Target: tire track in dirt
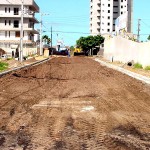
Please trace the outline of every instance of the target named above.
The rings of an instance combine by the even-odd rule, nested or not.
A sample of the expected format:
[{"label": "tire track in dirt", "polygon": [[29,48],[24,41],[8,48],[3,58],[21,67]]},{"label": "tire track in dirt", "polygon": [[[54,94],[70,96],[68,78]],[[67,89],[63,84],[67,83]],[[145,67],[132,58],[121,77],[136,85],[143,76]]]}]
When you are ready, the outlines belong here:
[{"label": "tire track in dirt", "polygon": [[[9,147],[13,145],[14,149],[39,150],[92,150],[138,150],[150,149],[149,140],[150,142],[150,111],[148,107],[150,106],[150,88],[140,82],[120,73],[102,66],[88,58],[64,58],[55,58],[46,63],[32,67],[29,69],[18,71],[15,75],[3,76],[0,80],[2,86],[0,89],[6,91],[0,93],[0,110],[3,117],[0,117],[0,144],[0,148],[8,150]],[[132,127],[128,126],[129,123]],[[3,141],[4,138],[7,142]]]}]

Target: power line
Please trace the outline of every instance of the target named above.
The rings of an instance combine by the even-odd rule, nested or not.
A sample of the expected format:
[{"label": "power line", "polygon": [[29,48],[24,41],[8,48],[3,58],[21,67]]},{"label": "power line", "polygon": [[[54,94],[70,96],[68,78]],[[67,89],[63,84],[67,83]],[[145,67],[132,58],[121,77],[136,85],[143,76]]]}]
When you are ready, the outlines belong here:
[{"label": "power line", "polygon": [[91,33],[79,32],[75,32],[67,31],[69,32],[63,31],[52,31],[54,32],[63,33],[67,33],[80,34],[89,34]]},{"label": "power line", "polygon": [[149,28],[150,28],[150,25],[149,25],[142,20],[142,23]]}]

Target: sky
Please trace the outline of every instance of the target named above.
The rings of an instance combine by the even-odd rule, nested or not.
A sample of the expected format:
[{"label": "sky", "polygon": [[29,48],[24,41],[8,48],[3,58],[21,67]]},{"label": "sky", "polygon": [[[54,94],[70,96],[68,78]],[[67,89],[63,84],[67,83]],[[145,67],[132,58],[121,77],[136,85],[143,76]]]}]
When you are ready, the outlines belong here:
[{"label": "sky", "polygon": [[[48,15],[42,15],[43,27],[43,35],[47,35],[51,38],[51,33],[50,31],[52,26],[53,40],[53,45],[56,45],[56,42],[58,39],[63,41],[65,46],[71,46],[76,44],[76,40],[77,40],[82,36],[88,36],[90,32],[90,21],[90,0],[35,0],[35,2],[39,5],[41,13],[46,14]],[[141,19],[141,28],[140,35],[141,33],[140,40],[142,41],[146,41],[148,36],[150,33],[150,17],[149,12],[150,0],[134,0],[133,11],[134,11],[133,20],[133,33],[137,35],[137,29],[138,19]],[[40,14],[36,14],[36,18],[40,21]],[[40,24],[37,24],[36,27],[38,29],[40,28]]]}]

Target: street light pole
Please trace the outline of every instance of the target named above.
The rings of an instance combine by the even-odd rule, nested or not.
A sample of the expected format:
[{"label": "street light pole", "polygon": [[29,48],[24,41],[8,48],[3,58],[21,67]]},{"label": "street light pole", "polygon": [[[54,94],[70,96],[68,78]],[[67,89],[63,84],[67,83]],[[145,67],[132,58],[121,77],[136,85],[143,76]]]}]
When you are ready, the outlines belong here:
[{"label": "street light pole", "polygon": [[23,60],[23,22],[24,8],[24,0],[22,0],[21,3],[21,23],[20,36],[20,55],[19,53],[20,58],[20,62],[24,61]]}]

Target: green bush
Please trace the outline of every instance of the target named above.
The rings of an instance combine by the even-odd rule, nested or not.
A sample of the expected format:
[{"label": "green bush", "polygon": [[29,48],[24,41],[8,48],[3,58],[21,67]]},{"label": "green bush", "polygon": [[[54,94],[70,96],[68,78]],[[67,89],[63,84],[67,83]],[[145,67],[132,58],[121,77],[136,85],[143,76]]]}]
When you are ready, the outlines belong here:
[{"label": "green bush", "polygon": [[134,66],[134,68],[138,69],[142,69],[143,68],[141,64],[137,63],[135,63]]},{"label": "green bush", "polygon": [[8,68],[8,63],[2,62],[0,62],[0,71],[2,71]]},{"label": "green bush", "polygon": [[150,66],[146,66],[145,69],[146,70],[150,70]]}]

